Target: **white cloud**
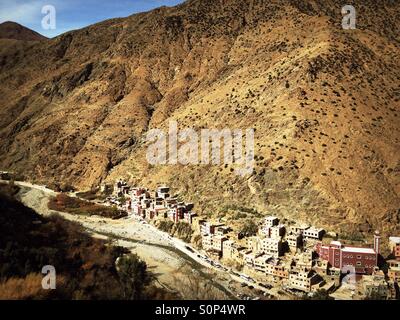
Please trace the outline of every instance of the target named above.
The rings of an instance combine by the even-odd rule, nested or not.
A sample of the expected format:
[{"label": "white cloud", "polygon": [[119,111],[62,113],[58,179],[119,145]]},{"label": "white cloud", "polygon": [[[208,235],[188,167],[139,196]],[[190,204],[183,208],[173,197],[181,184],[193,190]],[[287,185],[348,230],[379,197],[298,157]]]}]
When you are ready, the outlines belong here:
[{"label": "white cloud", "polygon": [[2,0],[0,6],[0,23],[6,21],[12,21],[17,22],[23,24],[31,24],[36,23],[38,19],[41,19],[41,10],[42,6],[41,1],[32,1],[28,3],[21,3],[20,1],[12,0]]},{"label": "white cloud", "polygon": [[55,6],[57,11],[58,11],[65,7],[65,1],[55,0],[32,0],[28,1],[20,0],[0,0],[0,23],[7,21],[12,21],[17,22],[24,25],[32,25],[34,24],[39,25],[44,15],[41,12],[43,6],[47,5],[51,5]]}]

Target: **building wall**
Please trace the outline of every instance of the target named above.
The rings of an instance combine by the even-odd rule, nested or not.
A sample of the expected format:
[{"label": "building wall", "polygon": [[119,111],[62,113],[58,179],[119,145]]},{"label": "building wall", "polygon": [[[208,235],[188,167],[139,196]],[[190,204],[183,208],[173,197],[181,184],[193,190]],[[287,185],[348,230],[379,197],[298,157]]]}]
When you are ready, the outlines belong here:
[{"label": "building wall", "polygon": [[395,246],[394,247],[393,253],[396,258],[400,259],[400,244],[398,244]]},{"label": "building wall", "polygon": [[277,277],[286,279],[289,278],[289,274],[288,270],[286,270],[284,266],[275,266],[274,268],[273,275]]},{"label": "building wall", "polygon": [[223,244],[223,258],[226,259],[233,260],[233,243],[230,241],[225,241]]},{"label": "building wall", "polygon": [[318,229],[310,228],[305,230],[304,229],[303,235],[306,239],[307,238],[318,240],[321,240],[323,235],[323,232],[325,231]]},{"label": "building wall", "polygon": [[362,274],[372,274],[374,268],[377,264],[377,254],[361,252],[350,252],[345,249],[335,245],[327,245],[317,244],[316,250],[320,258],[324,260],[328,261],[331,266],[341,269],[347,266],[354,267],[356,272]]},{"label": "building wall", "polygon": [[272,227],[278,225],[279,221],[279,219],[275,217],[266,217],[264,221],[264,223],[267,228]]},{"label": "building wall", "polygon": [[390,279],[394,282],[399,283],[400,281],[400,269],[389,269],[388,271],[388,275],[389,279]]},{"label": "building wall", "polygon": [[368,274],[372,274],[374,268],[377,264],[377,258],[376,254],[360,253],[354,253],[342,252],[342,266],[340,267],[349,266],[347,265],[355,267],[356,273],[364,274],[362,273]]},{"label": "building wall", "polygon": [[206,251],[211,249],[212,247],[212,239],[211,235],[206,235],[208,236],[203,236],[202,239],[202,246],[205,251],[206,249]]},{"label": "building wall", "polygon": [[300,273],[293,273],[289,274],[289,286],[292,288],[307,292],[311,290],[311,280],[308,275],[308,273],[298,272]]},{"label": "building wall", "polygon": [[264,252],[264,253],[272,255],[276,257],[280,256],[282,253],[282,243],[280,240],[265,238],[260,241],[259,250]]}]

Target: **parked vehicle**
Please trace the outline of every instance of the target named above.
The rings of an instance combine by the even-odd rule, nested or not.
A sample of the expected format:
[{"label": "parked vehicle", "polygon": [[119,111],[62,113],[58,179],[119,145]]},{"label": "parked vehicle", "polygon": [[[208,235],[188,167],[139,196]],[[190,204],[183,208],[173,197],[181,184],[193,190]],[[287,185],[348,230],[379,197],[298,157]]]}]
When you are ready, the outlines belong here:
[{"label": "parked vehicle", "polygon": [[191,247],[187,246],[185,246],[186,249],[191,252],[194,253],[194,251]]}]

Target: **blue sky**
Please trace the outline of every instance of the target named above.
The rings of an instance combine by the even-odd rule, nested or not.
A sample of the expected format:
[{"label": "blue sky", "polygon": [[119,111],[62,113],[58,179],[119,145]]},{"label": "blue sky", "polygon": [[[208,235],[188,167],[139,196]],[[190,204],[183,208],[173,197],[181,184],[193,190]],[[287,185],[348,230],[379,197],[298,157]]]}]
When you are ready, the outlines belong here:
[{"label": "blue sky", "polygon": [[[183,0],[24,0],[0,0],[0,23],[7,21],[14,21],[34,30],[48,37],[53,37],[67,31],[81,28],[91,24],[111,18],[128,16],[134,13],[146,11],[162,6],[173,6],[183,2]],[[56,30],[46,30],[42,28],[42,20],[45,15],[41,13],[44,5],[52,5],[56,10]]]}]

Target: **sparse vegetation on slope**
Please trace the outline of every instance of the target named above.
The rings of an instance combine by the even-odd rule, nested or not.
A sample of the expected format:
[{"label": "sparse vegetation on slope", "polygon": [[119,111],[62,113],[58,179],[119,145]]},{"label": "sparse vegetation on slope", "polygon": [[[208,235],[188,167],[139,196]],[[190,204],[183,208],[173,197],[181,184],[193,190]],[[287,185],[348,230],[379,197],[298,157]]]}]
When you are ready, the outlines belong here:
[{"label": "sparse vegetation on slope", "polygon": [[108,207],[100,205],[94,204],[91,202],[68,196],[64,194],[59,194],[50,200],[48,205],[50,210],[72,213],[70,214],[89,215],[96,215],[108,218],[118,219],[123,217],[127,215],[127,213],[123,211],[119,210],[115,207]]},{"label": "sparse vegetation on slope", "polygon": [[[163,8],[122,19],[113,19],[39,43],[12,42],[0,47],[0,106],[0,135],[1,167],[24,174],[31,179],[53,185],[66,183],[79,189],[97,187],[102,180],[112,182],[122,176],[134,183],[155,187],[162,180],[197,205],[197,213],[216,216],[228,214],[222,210],[226,205],[247,208],[329,228],[334,225],[337,232],[370,234],[379,228],[383,235],[400,232],[399,120],[400,36],[398,17],[400,3],[396,1],[352,0],[357,12],[357,30],[343,30],[341,26],[343,2],[338,0],[285,0],[279,1],[247,0],[191,0],[174,8]],[[150,166],[146,159],[146,145],[143,137],[149,128],[167,129],[170,120],[176,120],[180,128],[255,129],[255,167],[251,177],[242,178],[235,175],[233,166]],[[241,220],[252,218],[253,212],[238,212]]]},{"label": "sparse vegetation on slope", "polygon": [[154,223],[156,227],[165,232],[169,233],[171,236],[176,237],[186,242],[190,243],[192,238],[193,230],[190,224],[189,224],[185,222],[174,223],[173,221],[167,220],[156,220]]}]

